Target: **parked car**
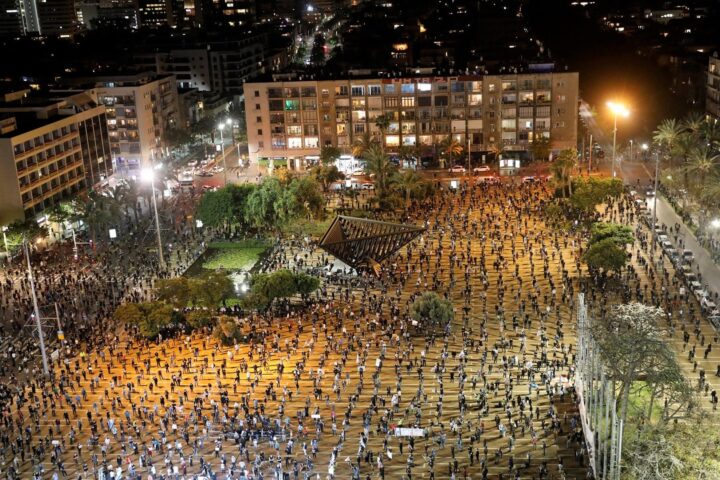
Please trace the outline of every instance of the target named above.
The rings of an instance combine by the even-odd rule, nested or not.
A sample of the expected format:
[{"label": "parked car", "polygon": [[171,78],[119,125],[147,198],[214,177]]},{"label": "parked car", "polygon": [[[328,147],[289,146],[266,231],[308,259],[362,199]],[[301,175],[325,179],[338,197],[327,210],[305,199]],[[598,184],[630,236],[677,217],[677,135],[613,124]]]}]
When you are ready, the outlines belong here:
[{"label": "parked car", "polygon": [[534,183],[539,180],[534,176],[526,176],[522,178],[522,182],[525,183]]},{"label": "parked car", "polygon": [[214,174],[208,171],[202,171],[198,173],[195,175],[202,177],[212,177],[213,175]]},{"label": "parked car", "polygon": [[472,172],[476,173],[490,172],[490,166],[486,165],[481,165],[479,166],[474,168]]},{"label": "parked car", "polygon": [[464,173],[466,172],[466,168],[464,166],[460,165],[453,165],[449,170],[449,172],[454,173]]},{"label": "parked car", "polygon": [[368,190],[372,190],[376,187],[374,187],[374,183],[370,182],[365,182],[360,185],[361,190],[362,189]]},{"label": "parked car", "polygon": [[692,251],[685,249],[682,253],[682,257],[683,261],[687,263],[691,263],[694,259],[694,255]]},{"label": "parked car", "polygon": [[352,172],[352,176],[363,176],[366,174],[364,170],[362,169],[357,169]]}]

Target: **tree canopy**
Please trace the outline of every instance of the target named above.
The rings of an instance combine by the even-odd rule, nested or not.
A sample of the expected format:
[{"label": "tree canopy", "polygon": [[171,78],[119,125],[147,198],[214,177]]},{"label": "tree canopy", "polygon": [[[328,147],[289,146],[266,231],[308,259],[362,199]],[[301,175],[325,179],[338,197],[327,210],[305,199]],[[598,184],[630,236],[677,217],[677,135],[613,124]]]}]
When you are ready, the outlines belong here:
[{"label": "tree canopy", "polygon": [[421,296],[414,301],[411,307],[411,317],[415,320],[422,326],[429,328],[446,328],[454,318],[454,312],[452,302],[443,298],[434,292],[424,292]]}]

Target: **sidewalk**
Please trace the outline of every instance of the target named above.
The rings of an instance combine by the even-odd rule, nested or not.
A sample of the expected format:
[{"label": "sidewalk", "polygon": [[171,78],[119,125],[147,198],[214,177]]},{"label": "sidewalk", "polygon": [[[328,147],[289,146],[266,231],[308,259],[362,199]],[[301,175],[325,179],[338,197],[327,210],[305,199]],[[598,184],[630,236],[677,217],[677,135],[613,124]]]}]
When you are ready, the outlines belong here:
[{"label": "sidewalk", "polygon": [[[699,271],[702,276],[702,283],[708,286],[709,290],[715,293],[720,291],[720,269],[714,261],[708,251],[699,243],[694,235],[680,217],[663,197],[659,196],[657,203],[657,219],[659,223],[670,227],[677,223],[680,225],[680,237],[684,239],[685,249],[692,251],[695,257],[694,266],[696,271]],[[670,240],[673,241],[672,235]]]}]

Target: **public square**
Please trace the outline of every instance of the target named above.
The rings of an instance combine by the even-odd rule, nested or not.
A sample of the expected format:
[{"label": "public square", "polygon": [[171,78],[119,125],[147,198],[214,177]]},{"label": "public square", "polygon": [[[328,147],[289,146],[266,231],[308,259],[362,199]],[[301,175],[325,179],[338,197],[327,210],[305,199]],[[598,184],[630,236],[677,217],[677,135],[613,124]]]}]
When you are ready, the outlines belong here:
[{"label": "public square", "polygon": [[[35,270],[41,299],[61,302],[63,314],[78,320],[65,328],[70,354],[53,363],[53,380],[44,382],[32,338],[5,357],[3,448],[3,474],[11,478],[352,478],[591,478],[573,387],[577,348],[576,295],[582,291],[591,307],[600,310],[631,299],[664,307],[678,353],[717,344],[717,337],[692,297],[678,294],[679,284],[670,261],[652,262],[648,231],[627,194],[600,208],[597,218],[631,225],[636,239],[630,250],[633,260],[615,285],[591,277],[580,258],[586,242],[582,228],[560,226],[545,217],[553,184],[547,181],[527,182],[512,176],[496,184],[460,181],[458,190],[441,185],[435,194],[409,208],[407,215],[381,217],[425,227],[427,231],[384,264],[381,274],[327,271],[335,260],[311,241],[279,240],[262,262],[264,272],[285,268],[324,275],[322,286],[307,303],[298,299],[263,314],[226,309],[255,340],[225,348],[205,330],[154,341],[140,340],[110,317],[118,300],[137,301],[153,297],[154,278],[180,275],[216,231],[177,230],[171,240],[176,246],[164,271],[151,254],[113,249],[94,259],[80,273],[64,274],[63,263],[46,257]],[[452,302],[456,316],[447,329],[429,330],[415,325],[408,311],[415,297],[432,290]],[[8,270],[3,285],[4,311],[7,317],[29,311],[28,287],[22,264]],[[693,355],[682,361],[688,378],[708,385],[702,407],[711,407],[708,389],[715,389],[703,373],[715,371],[716,354],[709,348],[702,359]],[[164,207],[170,211],[188,207],[181,201]]]}]

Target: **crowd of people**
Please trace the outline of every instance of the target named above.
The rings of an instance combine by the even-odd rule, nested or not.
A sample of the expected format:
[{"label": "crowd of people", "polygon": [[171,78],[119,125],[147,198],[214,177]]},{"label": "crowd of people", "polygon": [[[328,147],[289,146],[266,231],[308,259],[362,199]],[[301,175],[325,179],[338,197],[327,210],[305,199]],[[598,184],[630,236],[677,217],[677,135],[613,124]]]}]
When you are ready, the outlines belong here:
[{"label": "crowd of people", "polygon": [[[584,290],[595,305],[606,304],[615,296],[674,306],[669,320],[681,331],[700,325],[701,315],[678,296],[671,274],[657,272],[639,243],[626,288],[616,292],[585,276],[581,282],[584,231],[557,227],[545,218],[544,207],[551,197],[550,185],[503,182],[496,185],[461,184],[458,190],[442,189],[410,210],[404,221],[425,226],[425,233],[384,265],[380,278],[345,271],[328,275],[310,305],[297,303],[279,313],[249,313],[237,321],[253,334],[249,343],[223,347],[205,331],[151,342],[127,336],[110,318],[116,301],[148,298],[155,277],[178,274],[195,258],[204,238],[191,230],[175,232],[172,268],[163,271],[143,249],[107,250],[85,268],[68,271],[61,262],[34,260],[42,304],[59,303],[69,342],[78,342],[74,354],[54,363],[52,380],[40,376],[37,365],[9,355],[2,362],[7,383],[0,393],[4,416],[0,432],[0,474],[9,478],[220,479],[447,479],[592,478],[572,386],[576,339],[574,304],[577,291]],[[307,241],[281,241],[263,261],[262,269],[289,268],[325,273],[334,260]],[[19,331],[31,310],[26,275],[19,266],[7,269],[2,286],[2,312]],[[434,329],[416,322],[409,313],[413,301],[426,291],[436,292],[454,304],[455,318],[447,328]],[[605,218],[634,223],[633,204],[624,198],[608,205]],[[123,295],[112,301],[115,286]]]}]

